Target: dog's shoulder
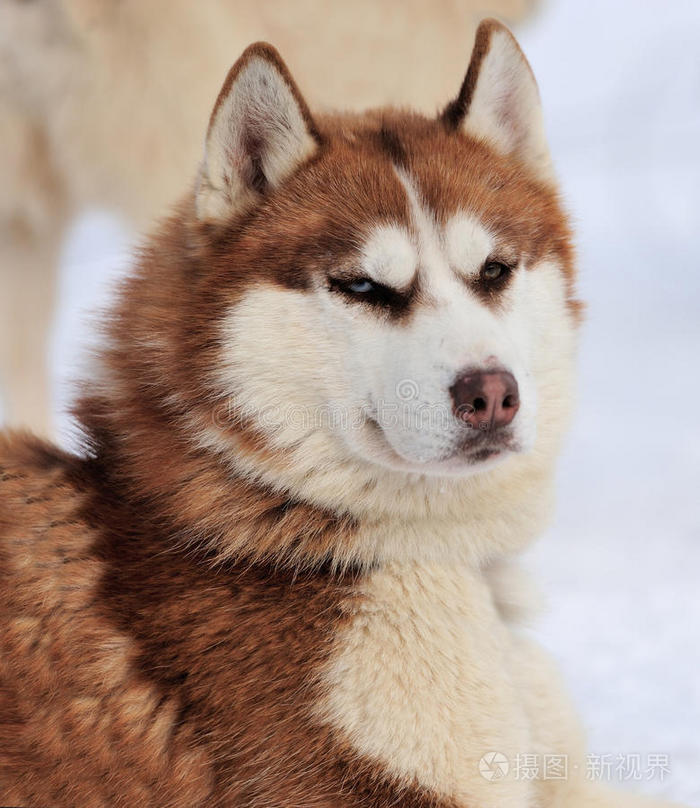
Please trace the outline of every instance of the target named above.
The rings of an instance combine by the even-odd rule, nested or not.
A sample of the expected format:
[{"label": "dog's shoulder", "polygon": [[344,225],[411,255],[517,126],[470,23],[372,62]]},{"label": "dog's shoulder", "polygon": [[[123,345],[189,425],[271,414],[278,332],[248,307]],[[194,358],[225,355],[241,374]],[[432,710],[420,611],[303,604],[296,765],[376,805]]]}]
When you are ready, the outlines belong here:
[{"label": "dog's shoulder", "polygon": [[4,555],[9,554],[27,559],[33,555],[32,548],[54,541],[70,519],[73,532],[79,527],[76,515],[84,498],[77,472],[81,463],[80,459],[65,452],[48,442],[28,434],[8,432],[0,434],[0,544]]},{"label": "dog's shoulder", "polygon": [[[25,653],[30,654],[57,631],[68,630],[77,609],[89,601],[102,567],[93,552],[97,531],[90,526],[86,508],[89,495],[89,480],[81,472],[82,460],[43,440],[21,433],[6,433],[0,436],[0,628],[9,646],[14,636],[19,643],[7,651],[17,659]],[[47,631],[47,621],[51,622],[53,630]]]},{"label": "dog's shoulder", "polygon": [[[87,462],[33,437],[0,434],[0,718],[0,737],[11,740],[0,748],[0,803],[82,805],[94,804],[93,795],[105,793],[109,804],[166,804],[179,807],[200,805],[210,790],[207,762],[194,743],[189,728],[177,726],[180,704],[176,696],[166,697],[139,671],[137,641],[106,616],[100,587],[106,570],[99,551],[103,519],[93,506],[97,486]],[[109,787],[105,785],[105,772],[109,772]]]},{"label": "dog's shoulder", "polygon": [[75,505],[81,495],[75,483],[74,474],[79,460],[46,441],[25,433],[6,432],[0,434],[0,535],[5,546],[10,539],[16,539],[22,534],[30,534],[38,539],[45,536],[57,522],[58,514]]},{"label": "dog's shoulder", "polygon": [[84,514],[88,483],[79,473],[82,460],[41,439],[22,433],[0,434],[0,589],[3,599],[2,617],[5,625],[27,614],[57,614],[61,611],[68,592],[77,592],[85,582],[82,578],[97,566],[89,553],[94,539]]}]

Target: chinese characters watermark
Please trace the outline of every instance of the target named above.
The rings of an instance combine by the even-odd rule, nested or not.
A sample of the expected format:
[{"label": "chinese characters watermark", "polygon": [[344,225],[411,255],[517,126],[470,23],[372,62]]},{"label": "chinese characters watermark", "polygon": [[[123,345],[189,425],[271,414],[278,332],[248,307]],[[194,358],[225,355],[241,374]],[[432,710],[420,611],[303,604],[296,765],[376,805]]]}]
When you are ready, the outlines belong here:
[{"label": "chinese characters watermark", "polygon": [[515,780],[567,780],[572,772],[581,770],[586,780],[624,783],[629,781],[658,780],[662,782],[671,774],[670,755],[661,753],[651,753],[644,755],[637,753],[588,754],[583,763],[571,761],[568,754],[526,753],[518,754],[511,758],[500,752],[492,751],[483,756],[479,762],[479,771],[484,778],[491,781],[503,780],[508,777]]}]

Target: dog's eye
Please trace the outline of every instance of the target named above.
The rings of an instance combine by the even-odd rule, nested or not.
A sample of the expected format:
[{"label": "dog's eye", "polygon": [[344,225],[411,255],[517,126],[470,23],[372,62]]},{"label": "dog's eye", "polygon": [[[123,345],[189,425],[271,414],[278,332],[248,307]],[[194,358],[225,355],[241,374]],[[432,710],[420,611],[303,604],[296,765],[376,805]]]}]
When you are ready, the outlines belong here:
[{"label": "dog's eye", "polygon": [[350,301],[364,304],[398,312],[405,310],[412,298],[412,292],[401,292],[392,288],[363,277],[358,277],[349,279],[331,278],[329,280],[329,289],[346,297]]},{"label": "dog's eye", "polygon": [[491,283],[498,281],[505,280],[510,271],[510,267],[501,262],[495,261],[487,261],[484,265],[481,271],[481,276],[484,281]]},{"label": "dog's eye", "polygon": [[387,288],[364,277],[357,277],[349,279],[331,278],[330,283],[331,290],[340,292],[345,295],[364,299],[372,298]]},{"label": "dog's eye", "polygon": [[346,287],[347,291],[353,294],[362,295],[375,291],[375,285],[369,280],[365,278],[360,279],[348,283]]}]

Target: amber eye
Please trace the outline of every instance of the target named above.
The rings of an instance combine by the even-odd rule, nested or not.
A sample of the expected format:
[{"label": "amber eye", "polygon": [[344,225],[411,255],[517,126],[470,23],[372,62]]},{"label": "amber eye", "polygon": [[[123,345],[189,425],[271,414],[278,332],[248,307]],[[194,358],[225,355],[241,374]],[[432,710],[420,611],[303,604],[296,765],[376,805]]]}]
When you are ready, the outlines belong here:
[{"label": "amber eye", "polygon": [[493,261],[489,261],[482,267],[481,275],[484,280],[488,282],[492,282],[504,279],[510,271],[510,268],[502,262]]}]

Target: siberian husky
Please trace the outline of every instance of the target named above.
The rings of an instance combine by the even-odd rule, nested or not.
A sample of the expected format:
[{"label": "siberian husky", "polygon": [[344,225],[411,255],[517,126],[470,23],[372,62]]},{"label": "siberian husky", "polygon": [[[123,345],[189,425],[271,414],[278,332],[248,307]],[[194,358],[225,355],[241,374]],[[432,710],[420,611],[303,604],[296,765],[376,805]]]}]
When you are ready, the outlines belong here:
[{"label": "siberian husky", "polygon": [[[0,803],[21,806],[227,806],[303,808],[535,808],[642,805],[643,799],[618,795],[586,779],[581,732],[548,659],[517,626],[529,600],[510,559],[538,534],[549,513],[554,463],[569,414],[578,316],[570,229],[557,194],[534,76],[510,32],[496,21],[480,25],[469,69],[457,97],[435,118],[389,108],[358,115],[313,116],[276,50],[264,43],[249,47],[230,71],[212,113],[196,184],[147,244],[108,326],[108,341],[77,409],[87,449],[81,458],[24,435],[8,434],[0,449],[3,647],[0,663]],[[542,762],[535,776],[519,776],[517,761],[528,755]]]}]

